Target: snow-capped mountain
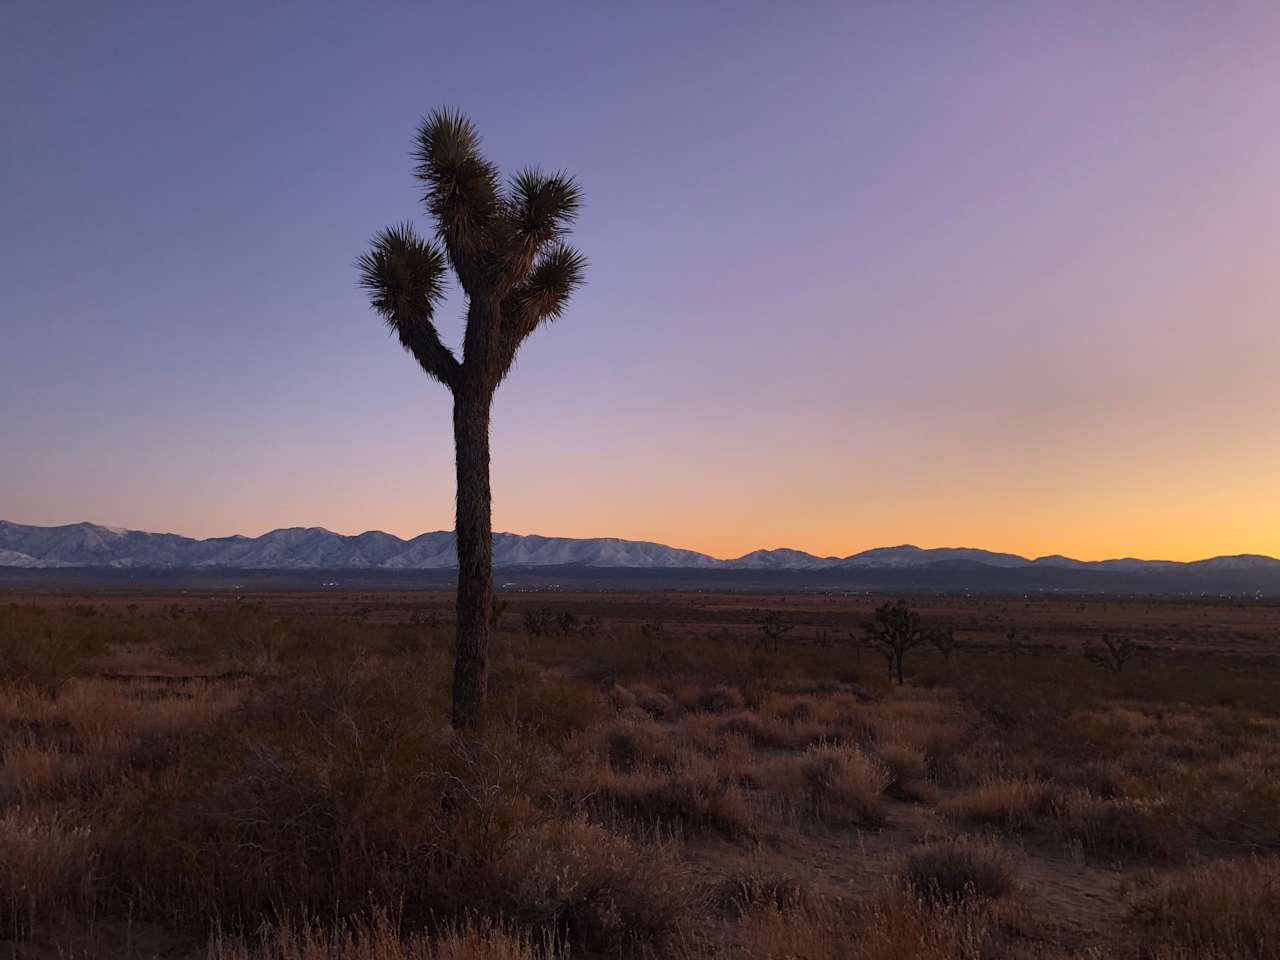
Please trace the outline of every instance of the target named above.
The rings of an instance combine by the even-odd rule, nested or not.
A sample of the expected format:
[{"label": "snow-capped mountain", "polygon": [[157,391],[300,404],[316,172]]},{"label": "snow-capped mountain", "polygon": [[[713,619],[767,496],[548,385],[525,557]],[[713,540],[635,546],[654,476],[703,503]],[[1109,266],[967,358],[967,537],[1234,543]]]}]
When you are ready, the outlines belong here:
[{"label": "snow-capped mountain", "polygon": [[[376,530],[348,537],[320,528],[283,528],[256,537],[234,536],[199,540],[174,534],[157,534],[82,523],[47,528],[0,521],[0,567],[45,569],[79,567],[99,567],[152,570],[213,568],[255,570],[438,570],[456,567],[454,535],[446,531],[426,533],[407,540]],[[773,573],[933,573],[972,570],[1016,576],[1047,570],[1085,574],[1148,575],[1172,573],[1185,578],[1280,576],[1280,560],[1258,555],[1226,556],[1187,563],[1132,559],[1081,561],[1058,555],[1030,559],[1018,555],[967,548],[925,549],[911,545],[872,549],[845,557],[822,557],[786,548],[753,551],[735,559],[718,559],[705,554],[649,542],[607,538],[578,539],[500,533],[494,534],[494,563],[500,567],[567,567],[687,570],[734,570]]]}]

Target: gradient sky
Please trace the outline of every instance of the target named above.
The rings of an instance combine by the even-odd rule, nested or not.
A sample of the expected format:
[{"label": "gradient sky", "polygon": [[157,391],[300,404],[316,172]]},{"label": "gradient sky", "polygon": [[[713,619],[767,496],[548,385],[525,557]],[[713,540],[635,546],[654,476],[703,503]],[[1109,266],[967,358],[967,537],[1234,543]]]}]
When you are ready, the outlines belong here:
[{"label": "gradient sky", "polygon": [[[453,526],[449,396],[392,343],[356,286],[353,260],[382,225],[420,214],[408,151],[418,118],[437,104],[463,107],[504,169],[532,163],[575,171],[588,199],[576,240],[591,259],[589,282],[563,319],[532,337],[495,403],[494,528],[524,533],[651,539],[725,556],[783,544],[827,555],[904,542],[1099,557],[1125,555],[1186,559],[1229,552],[1280,553],[1280,11],[1276,3],[450,4],[66,3],[6,0],[0,13],[0,518],[31,523],[93,522],[206,536],[298,525],[411,534]],[[458,343],[462,302],[455,295],[444,312],[445,336]]]}]

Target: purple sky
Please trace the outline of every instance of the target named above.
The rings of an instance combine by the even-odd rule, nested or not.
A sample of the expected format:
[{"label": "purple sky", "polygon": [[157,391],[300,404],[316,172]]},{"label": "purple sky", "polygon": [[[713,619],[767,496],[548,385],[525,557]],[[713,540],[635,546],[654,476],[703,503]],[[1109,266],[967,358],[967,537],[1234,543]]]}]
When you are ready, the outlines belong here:
[{"label": "purple sky", "polygon": [[[351,533],[374,527],[405,535],[453,525],[449,397],[393,346],[356,287],[352,262],[379,227],[420,213],[408,152],[418,118],[438,104],[464,108],[504,169],[536,163],[577,173],[587,198],[576,241],[592,261],[588,284],[562,321],[532,337],[498,398],[494,426],[495,527],[517,532],[654,539],[724,555],[782,545],[841,555],[881,543],[969,544],[1024,552],[1185,557],[1249,550],[1280,555],[1280,112],[1280,6],[1265,4],[511,4],[78,4],[15,2],[0,7],[0,518],[35,523],[91,521],[204,536],[312,524]],[[441,326],[457,343],[461,302],[453,298]]]}]

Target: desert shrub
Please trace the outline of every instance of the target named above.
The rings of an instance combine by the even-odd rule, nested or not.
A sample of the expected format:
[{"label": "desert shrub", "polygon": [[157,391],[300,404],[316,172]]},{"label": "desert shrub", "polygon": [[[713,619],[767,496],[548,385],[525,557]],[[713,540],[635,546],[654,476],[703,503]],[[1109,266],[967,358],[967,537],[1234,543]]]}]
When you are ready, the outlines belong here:
[{"label": "desert shrub", "polygon": [[743,954],[725,951],[724,957],[795,958],[810,960],[976,960],[1002,955],[998,950],[999,928],[987,913],[966,904],[939,910],[917,898],[908,888],[891,887],[858,905],[814,898],[800,904],[777,905],[766,901],[748,910],[741,920],[739,940],[746,946]]},{"label": "desert shrub", "polygon": [[608,698],[610,703],[616,710],[621,711],[636,707],[638,699],[635,693],[628,689],[615,683],[608,692]]},{"label": "desert shrub", "polygon": [[1062,839],[1078,843],[1087,854],[1109,857],[1136,857],[1156,859],[1175,859],[1184,855],[1189,847],[1189,835],[1181,817],[1166,804],[1119,798],[1104,800],[1082,791],[1071,791],[1051,827]]},{"label": "desert shrub", "polygon": [[532,638],[556,637],[566,637],[579,631],[582,624],[581,617],[569,610],[556,611],[545,607],[526,610],[523,620],[525,632]]},{"label": "desert shrub", "polygon": [[75,823],[56,811],[25,808],[17,806],[0,813],[0,934],[7,938],[27,939],[38,927],[91,918],[96,894],[96,859],[91,829]]},{"label": "desert shrub", "polygon": [[882,821],[882,793],[888,781],[888,775],[879,763],[857,748],[831,745],[811,748],[793,761],[793,768],[804,805],[813,816],[825,822],[876,825]]},{"label": "desert shrub", "polygon": [[551,960],[555,952],[553,943],[490,923],[448,926],[434,936],[421,932],[403,935],[384,913],[372,919],[339,924],[334,928],[326,928],[313,921],[298,924],[280,923],[266,926],[254,937],[231,937],[220,934],[211,941],[206,952],[208,960]]},{"label": "desert shrub", "polygon": [[931,903],[956,904],[971,898],[992,899],[1004,896],[1013,889],[1013,874],[1007,856],[995,845],[968,840],[956,840],[929,846],[912,854],[908,859],[904,873],[905,879],[917,896]]},{"label": "desert shrub", "polygon": [[514,664],[493,670],[490,680],[489,710],[509,726],[517,726],[552,742],[561,743],[568,737],[604,720],[610,713],[607,699],[600,690],[587,683],[527,664]]},{"label": "desert shrub", "polygon": [[984,748],[990,750],[990,744],[974,744],[972,730],[965,724],[956,723],[949,726],[931,730],[925,737],[922,746],[924,751],[926,774],[929,780],[941,786],[956,787],[970,780],[974,767],[981,762]]},{"label": "desert shrub", "polygon": [[40,609],[9,603],[0,606],[0,684],[20,684],[32,686],[55,693],[67,679],[81,669],[89,658],[103,653],[107,645],[92,624],[87,625],[72,618],[55,618]]},{"label": "desert shrub", "polygon": [[642,688],[637,688],[637,706],[653,717],[659,719],[671,719],[679,713],[679,709],[671,697],[664,693]]},{"label": "desert shrub", "polygon": [[742,873],[727,877],[718,885],[713,900],[720,906],[739,916],[764,907],[785,911],[800,909],[813,902],[813,895],[803,882],[792,876],[765,870],[753,863],[752,868]]},{"label": "desert shrub", "polygon": [[692,696],[686,705],[689,709],[702,710],[706,713],[723,713],[729,710],[741,710],[744,705],[742,698],[742,693],[737,687],[720,685],[708,690],[703,690]]},{"label": "desert shrub", "polygon": [[732,777],[722,775],[706,760],[699,763],[686,762],[681,769],[670,771],[645,769],[626,775],[601,770],[585,786],[584,794],[590,809],[603,819],[622,817],[646,826],[675,827],[686,833],[718,833],[730,839],[745,838],[753,833],[752,817],[741,789]]},{"label": "desert shrub", "polygon": [[898,799],[910,801],[924,801],[933,799],[936,793],[927,779],[926,757],[923,750],[908,744],[892,743],[881,746],[877,752],[877,757],[888,773],[887,794]]},{"label": "desert shrub", "polygon": [[942,812],[952,818],[970,826],[991,826],[1017,830],[1028,830],[1056,816],[1066,802],[1062,792],[1048,783],[1022,780],[998,780],[983,784],[974,789],[943,801],[939,806]]},{"label": "desert shrub", "polygon": [[478,902],[495,901],[495,915],[512,918],[524,928],[547,930],[566,942],[579,945],[588,950],[614,953],[638,941],[651,945],[661,944],[674,934],[685,917],[698,908],[700,898],[673,843],[662,843],[642,846],[579,818],[566,821],[551,821],[523,835],[509,853],[494,864],[494,875],[468,898]]},{"label": "desert shrub", "polygon": [[1049,782],[1018,780],[990,782],[968,792],[948,799],[939,806],[944,814],[968,826],[990,826],[1018,832],[1039,835],[1076,846],[1090,855],[1108,857],[1177,858],[1185,853],[1190,839],[1184,822],[1167,804],[1121,798],[1103,799],[1082,790],[1071,790]]},{"label": "desert shrub", "polygon": [[613,771],[630,772],[642,767],[670,770],[676,766],[678,757],[678,746],[666,729],[653,721],[645,714],[640,714],[644,719],[625,720],[598,729],[597,733],[604,739],[597,754]]},{"label": "desert shrub", "polygon": [[1176,955],[1239,960],[1271,960],[1280,954],[1280,859],[1272,858],[1221,862],[1186,870],[1167,878],[1133,904],[1133,916],[1150,956]]},{"label": "desert shrub", "polygon": [[562,761],[541,737],[527,738],[519,730],[497,722],[484,740],[460,740],[448,732],[445,681],[428,670],[420,675],[373,661],[345,674],[302,677],[236,712],[189,745],[190,755],[175,772],[154,782],[136,808],[119,812],[121,839],[110,867],[123,881],[124,893],[142,908],[183,923],[212,916],[253,925],[280,903],[302,911],[336,916],[371,902],[401,905],[407,918],[445,911],[449,892],[509,850],[521,835],[546,819],[557,793]]},{"label": "desert shrub", "polygon": [[827,741],[834,741],[838,738],[830,736],[831,730],[818,722],[787,722],[775,717],[762,718],[754,714],[744,712],[730,716],[716,726],[716,731],[722,735],[734,735],[742,737],[754,748],[769,750],[798,750]]}]

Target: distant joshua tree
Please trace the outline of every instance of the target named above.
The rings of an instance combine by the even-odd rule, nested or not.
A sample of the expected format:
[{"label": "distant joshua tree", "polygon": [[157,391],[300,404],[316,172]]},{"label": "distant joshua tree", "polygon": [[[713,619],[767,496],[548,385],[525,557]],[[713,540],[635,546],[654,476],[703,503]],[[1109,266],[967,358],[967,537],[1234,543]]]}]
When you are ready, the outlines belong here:
[{"label": "distant joshua tree", "polygon": [[957,644],[953,628],[935,628],[929,632],[928,638],[930,642],[938,652],[942,654],[948,665],[952,663]]},{"label": "distant joshua tree", "polygon": [[1118,674],[1123,672],[1124,669],[1140,648],[1127,637],[1114,638],[1107,633],[1101,637],[1102,647],[1098,648],[1090,642],[1085,642],[1084,653],[1086,659],[1106,669]]},{"label": "distant joshua tree", "polygon": [[772,652],[777,653],[782,640],[795,626],[783,611],[769,610],[764,612],[757,622],[761,635],[760,644]]},{"label": "distant joshua tree", "polygon": [[[539,325],[560,316],[584,276],[586,260],[564,241],[580,207],[580,188],[570,176],[527,168],[502,182],[498,168],[480,154],[480,138],[472,122],[458,111],[445,109],[432,112],[420,125],[415,144],[416,175],[424,186],[423,204],[435,223],[435,239],[424,239],[408,222],[383,230],[357,262],[361,285],[368,290],[373,307],[426,374],[453,393],[457,486],[455,533],[459,566],[452,724],[457,729],[478,729],[482,720],[491,627],[492,553],[489,427],[493,393],[510,370],[520,345]],[[468,303],[461,362],[439,338],[433,315],[442,297],[449,268],[455,274]]]},{"label": "distant joshua tree", "polygon": [[1016,664],[1023,653],[1029,649],[1029,642],[1031,638],[1025,634],[1019,634],[1015,629],[1011,629],[1006,633],[1005,654]]},{"label": "distant joshua tree", "polygon": [[495,595],[492,600],[490,621],[492,627],[495,631],[501,628],[502,623],[509,608],[511,602]]},{"label": "distant joshua tree", "polygon": [[920,615],[904,600],[898,600],[876,607],[872,620],[864,625],[862,638],[864,643],[877,651],[886,659],[891,677],[895,677],[900,686],[904,681],[904,656],[911,650],[930,639],[930,633],[924,626]]}]

